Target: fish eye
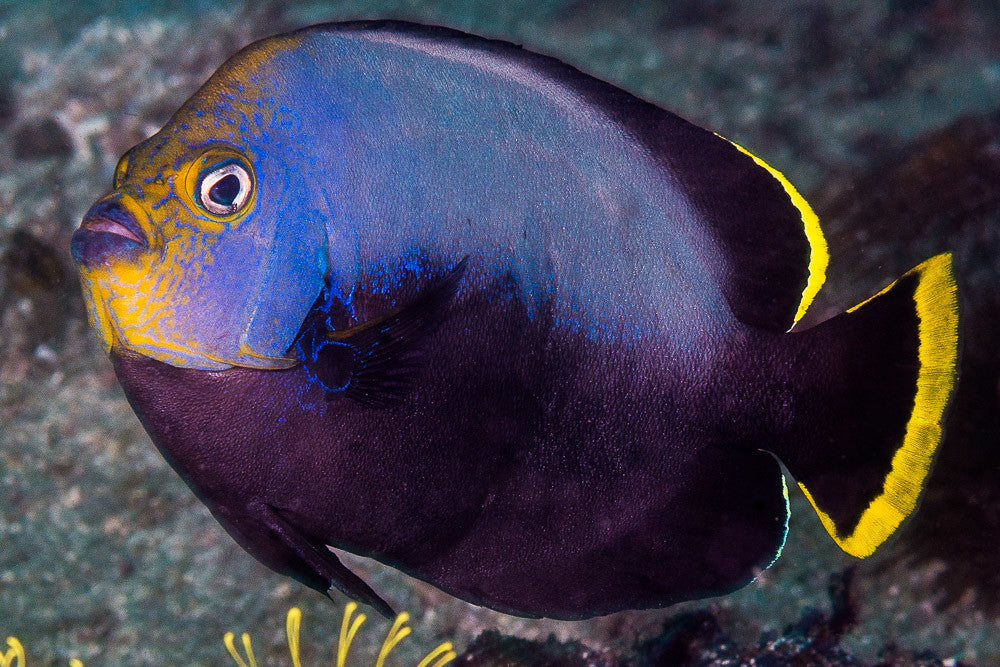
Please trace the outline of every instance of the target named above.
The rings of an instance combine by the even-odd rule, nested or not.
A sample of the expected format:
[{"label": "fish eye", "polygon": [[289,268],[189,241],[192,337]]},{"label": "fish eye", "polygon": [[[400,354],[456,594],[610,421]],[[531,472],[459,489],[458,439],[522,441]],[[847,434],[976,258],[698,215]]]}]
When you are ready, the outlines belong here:
[{"label": "fish eye", "polygon": [[230,161],[220,165],[216,165],[203,173],[197,185],[197,203],[212,214],[223,216],[233,215],[241,210],[250,199],[253,181],[247,169],[237,161]]}]

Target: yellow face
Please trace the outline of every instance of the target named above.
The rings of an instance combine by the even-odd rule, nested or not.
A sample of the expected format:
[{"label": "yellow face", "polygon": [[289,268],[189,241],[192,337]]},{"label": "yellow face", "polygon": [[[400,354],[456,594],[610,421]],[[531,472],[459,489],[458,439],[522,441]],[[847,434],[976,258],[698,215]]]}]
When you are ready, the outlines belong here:
[{"label": "yellow face", "polygon": [[[262,44],[235,56],[156,135],[129,151],[116,167],[112,191],[93,206],[74,237],[73,248],[80,270],[90,318],[108,351],[116,345],[179,367],[213,369],[230,367],[283,368],[296,363],[283,355],[295,332],[288,324],[260,322],[267,300],[280,300],[281,294],[269,294],[264,283],[274,275],[274,267],[288,262],[276,244],[277,215],[272,205],[266,213],[259,209],[268,184],[262,182],[262,155],[275,114],[260,113],[270,93],[245,82],[257,79],[260,65],[283,44]],[[301,271],[305,280],[316,271]],[[268,324],[276,333],[261,333]]]},{"label": "yellow face", "polygon": [[[107,254],[103,261],[81,265],[81,274],[91,319],[108,350],[116,343],[173,365],[223,368],[237,364],[258,367],[287,367],[292,361],[255,352],[239,339],[231,340],[235,330],[208,337],[212,321],[231,321],[234,308],[239,310],[238,290],[231,288],[229,298],[204,283],[227,236],[239,228],[256,210],[258,187],[250,157],[230,144],[212,142],[203,147],[174,156],[183,145],[178,141],[154,142],[119,162],[112,193],[101,200],[102,204],[120,207],[138,223],[147,244],[140,252]],[[153,176],[138,176],[149,172],[136,166],[149,164],[148,152],[155,152],[159,161],[178,168],[160,167]],[[256,273],[251,256],[227,269],[228,275],[239,269]]]}]

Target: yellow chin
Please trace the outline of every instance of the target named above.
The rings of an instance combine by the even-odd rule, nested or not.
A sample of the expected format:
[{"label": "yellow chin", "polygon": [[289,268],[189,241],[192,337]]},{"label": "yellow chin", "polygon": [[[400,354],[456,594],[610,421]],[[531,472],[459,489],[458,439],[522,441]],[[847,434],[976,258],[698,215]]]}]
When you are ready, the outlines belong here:
[{"label": "yellow chin", "polygon": [[298,360],[286,357],[275,357],[257,353],[243,345],[237,347],[235,354],[227,354],[217,351],[203,349],[193,345],[186,345],[175,342],[138,335],[132,335],[128,341],[115,337],[114,345],[123,347],[137,353],[177,367],[204,370],[222,370],[234,367],[240,367],[264,370],[277,370],[289,368],[297,364]]},{"label": "yellow chin", "polygon": [[[173,309],[168,306],[152,304],[156,291],[148,292],[135,288],[126,291],[121,289],[120,276],[123,267],[115,267],[116,278],[109,279],[107,268],[84,270],[81,275],[90,324],[96,329],[106,353],[110,353],[112,348],[123,349],[178,367],[208,370],[222,370],[233,367],[242,367],[269,370],[290,368],[299,362],[293,358],[258,353],[242,342],[233,341],[231,345],[209,345],[204,341],[167,335],[173,331],[172,323],[175,316]],[[170,303],[170,299],[162,299],[160,303]]]}]

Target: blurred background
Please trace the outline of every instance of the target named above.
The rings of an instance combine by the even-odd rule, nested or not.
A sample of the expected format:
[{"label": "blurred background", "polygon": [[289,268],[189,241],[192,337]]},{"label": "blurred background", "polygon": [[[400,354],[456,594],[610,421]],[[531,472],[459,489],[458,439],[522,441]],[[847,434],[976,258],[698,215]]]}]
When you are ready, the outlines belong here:
[{"label": "blurred background", "polygon": [[[861,563],[841,553],[793,484],[790,536],[779,561],[738,594],[666,608],[570,623],[512,618],[471,606],[363,558],[350,561],[396,608],[411,611],[415,633],[396,650],[397,664],[410,664],[442,640],[455,642],[462,664],[588,665],[708,663],[769,658],[773,663],[1000,664],[1000,8],[990,0],[917,0],[740,2],[736,0],[616,1],[558,0],[254,3],[190,0],[92,2],[0,2],[0,638],[15,634],[26,646],[32,664],[64,664],[74,656],[89,664],[231,664],[221,643],[225,631],[250,631],[260,664],[288,664],[283,616],[290,605],[303,607],[303,662],[326,665],[334,654],[342,610],[317,594],[270,572],[237,547],[156,452],[129,407],[86,319],[68,247],[70,236],[89,205],[108,188],[119,155],[157,130],[227,56],[256,38],[318,22],[366,18],[396,18],[443,25],[513,42],[562,60],[739,142],[784,172],[816,207],[832,248],[829,281],[811,316],[814,322],[855,303],[935,252],[953,250],[961,287],[964,350],[960,388],[949,417],[947,437],[918,513],[886,548]],[[355,642],[358,665],[376,652],[389,623],[371,618]]]}]

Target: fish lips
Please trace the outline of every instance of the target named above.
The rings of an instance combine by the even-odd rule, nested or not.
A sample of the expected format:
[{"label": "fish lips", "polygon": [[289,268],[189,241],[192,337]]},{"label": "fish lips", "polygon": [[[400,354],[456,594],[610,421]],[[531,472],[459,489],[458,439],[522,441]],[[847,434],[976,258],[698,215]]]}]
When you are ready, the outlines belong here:
[{"label": "fish lips", "polygon": [[150,248],[146,235],[135,216],[121,204],[115,201],[101,201],[96,204],[85,214],[80,227],[73,235],[71,242],[71,251],[76,262],[82,266],[90,268],[113,259],[130,259]]}]

